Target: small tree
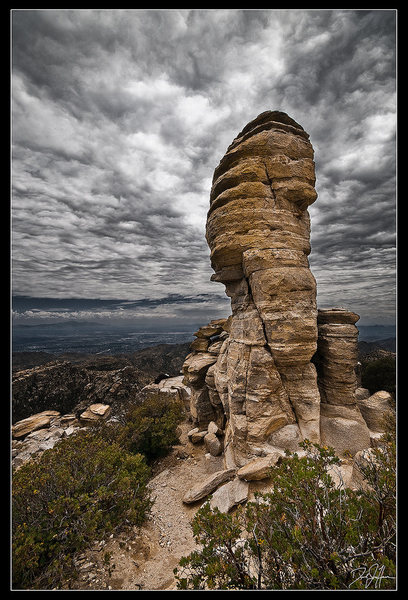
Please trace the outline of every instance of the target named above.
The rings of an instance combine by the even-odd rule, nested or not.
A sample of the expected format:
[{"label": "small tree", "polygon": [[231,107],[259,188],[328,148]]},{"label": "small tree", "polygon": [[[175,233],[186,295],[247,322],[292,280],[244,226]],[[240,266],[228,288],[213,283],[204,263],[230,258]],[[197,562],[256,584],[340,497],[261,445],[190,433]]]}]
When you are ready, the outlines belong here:
[{"label": "small tree", "polygon": [[307,454],[301,458],[295,453],[285,458],[280,465],[271,470],[271,493],[256,494],[255,500],[231,514],[225,515],[205,504],[197,513],[193,521],[193,531],[196,541],[204,547],[182,559],[175,573],[180,589],[375,589],[392,587],[395,583],[395,466],[395,443],[385,439],[375,458],[362,472],[371,487],[364,490],[354,491],[335,485],[329,471],[338,467],[339,461],[333,450],[305,441],[302,445]]}]

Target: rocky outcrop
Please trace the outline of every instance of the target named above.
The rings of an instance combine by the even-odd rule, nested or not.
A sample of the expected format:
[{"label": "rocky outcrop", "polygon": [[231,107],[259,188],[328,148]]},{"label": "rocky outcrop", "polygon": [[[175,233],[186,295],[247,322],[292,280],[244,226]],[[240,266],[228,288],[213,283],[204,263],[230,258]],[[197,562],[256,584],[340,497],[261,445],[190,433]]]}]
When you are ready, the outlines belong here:
[{"label": "rocky outcrop", "polygon": [[168,397],[176,398],[180,400],[188,413],[190,409],[190,400],[191,392],[190,388],[183,383],[183,376],[181,375],[176,377],[167,377],[162,379],[157,383],[149,384],[140,390],[142,395],[149,394],[152,392],[164,394]]},{"label": "rocky outcrop", "polygon": [[[60,439],[70,436],[79,429],[85,429],[98,422],[110,420],[117,421],[117,415],[113,414],[111,405],[100,403],[88,404],[86,409],[62,415],[56,410],[46,410],[16,422],[12,427],[12,468],[18,468],[33,457],[37,456],[45,450],[53,448]],[[139,394],[139,401],[153,392],[180,399],[186,408],[188,406],[190,391],[182,382],[183,376],[162,379],[158,384],[152,384],[144,387]]]},{"label": "rocky outcrop", "polygon": [[318,346],[316,355],[314,359],[317,367],[318,379],[321,400],[320,413],[320,427],[322,444],[333,447],[340,456],[347,452],[352,455],[370,446],[370,433],[356,400],[357,379],[356,372],[356,367],[358,360],[358,330],[355,324],[360,316],[346,309],[334,309],[318,310]]},{"label": "rocky outcrop", "polygon": [[215,386],[227,417],[226,444],[227,464],[242,466],[251,458],[273,451],[277,447],[296,447],[303,436],[317,443],[320,438],[319,425],[320,401],[315,368],[311,361],[317,345],[317,331],[316,284],[308,264],[310,225],[307,207],[316,200],[313,152],[308,135],[299,124],[283,113],[270,111],[262,114],[246,126],[230,146],[214,173],[206,235],[211,251],[211,263],[215,273],[211,279],[224,283],[227,295],[231,297],[232,314],[229,325],[229,337],[222,346],[213,373]]},{"label": "rocky outcrop", "polygon": [[[67,354],[56,360],[51,360],[57,356],[50,355],[48,364],[36,364],[35,354],[39,354],[38,362],[45,361],[47,356],[42,353],[13,353],[12,402],[12,419],[13,423],[45,410],[51,409],[66,413],[74,411],[83,412],[91,404],[109,404],[114,412],[127,402],[132,401],[142,388],[154,380],[161,373],[167,373],[172,378],[178,376],[189,346],[185,344],[163,344],[153,347],[149,347],[130,354],[108,356]],[[37,365],[30,368],[17,368],[33,364]]]},{"label": "rocky outcrop", "polygon": [[191,412],[196,443],[205,439],[207,426],[212,420],[223,431],[224,468],[235,468],[249,478],[264,478],[284,450],[297,451],[303,439],[332,446],[340,456],[348,453],[352,455],[369,446],[376,437],[380,413],[385,409],[379,400],[357,398],[358,344],[357,315],[344,309],[317,310],[315,280],[309,268],[310,238],[310,222],[307,207],[316,200],[313,152],[308,135],[299,124],[282,112],[268,111],[251,121],[234,140],[214,172],[206,230],[206,238],[211,251],[211,264],[215,272],[210,279],[224,284],[226,293],[231,299],[231,315],[225,320],[214,321],[199,329],[183,367],[184,383],[191,388]]},{"label": "rocky outcrop", "polygon": [[34,456],[37,456],[46,450],[53,448],[60,439],[70,436],[80,427],[80,423],[73,414],[68,414],[62,415],[57,411],[49,410],[31,416],[16,423],[12,428],[12,467],[17,469]]},{"label": "rocky outcrop", "polygon": [[194,334],[196,338],[191,345],[192,352],[187,356],[182,368],[184,378],[183,382],[191,391],[190,410],[193,423],[203,429],[213,420],[222,429],[224,425],[224,411],[222,407],[220,398],[215,387],[213,366],[217,361],[224,339],[228,335],[226,331],[227,319],[212,320],[208,325],[202,327]]},{"label": "rocky outcrop", "polygon": [[12,417],[14,422],[18,421],[45,410],[54,410],[65,413],[71,412],[83,396],[84,390],[90,381],[88,374],[84,369],[67,362],[56,361],[45,365],[19,371],[13,374],[12,385]]},{"label": "rocky outcrop", "polygon": [[92,404],[108,404],[114,409],[134,397],[142,388],[139,370],[130,365],[110,370],[103,370],[99,364],[94,365],[74,365],[68,362],[56,362],[26,370],[16,372],[13,376],[12,385],[12,392],[13,422],[17,421],[44,410],[56,410],[63,413],[75,412],[78,416]]},{"label": "rocky outcrop", "polygon": [[27,435],[37,430],[49,427],[51,423],[55,418],[60,416],[60,412],[52,410],[46,410],[31,416],[16,423],[12,427],[12,437],[15,439],[23,438]]}]

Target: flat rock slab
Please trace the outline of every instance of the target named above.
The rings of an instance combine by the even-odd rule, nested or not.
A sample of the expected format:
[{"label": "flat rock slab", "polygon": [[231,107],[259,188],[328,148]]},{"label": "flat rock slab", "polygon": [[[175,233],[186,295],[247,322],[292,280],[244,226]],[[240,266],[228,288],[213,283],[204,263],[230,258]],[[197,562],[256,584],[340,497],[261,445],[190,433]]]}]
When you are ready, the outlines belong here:
[{"label": "flat rock slab", "polygon": [[108,417],[111,413],[111,409],[110,405],[108,405],[97,403],[89,406],[87,410],[81,413],[80,417],[81,421],[88,422],[92,422],[99,419],[104,419]]},{"label": "flat rock slab", "polygon": [[204,498],[213,492],[222,484],[228,481],[234,477],[236,472],[236,468],[232,468],[220,471],[219,471],[199,482],[190,489],[185,495],[182,501],[187,504],[195,502]]},{"label": "flat rock slab", "polygon": [[269,477],[269,473],[271,468],[276,465],[283,455],[283,452],[274,452],[266,456],[257,458],[252,460],[238,470],[237,475],[239,479],[243,479],[249,481],[265,479]]},{"label": "flat rock slab", "polygon": [[248,498],[249,490],[249,483],[237,478],[223,485],[216,490],[210,501],[211,508],[218,508],[219,512],[227,513],[234,507],[239,504],[246,502]]},{"label": "flat rock slab", "polygon": [[23,437],[34,431],[44,428],[49,427],[52,419],[61,415],[58,411],[48,410],[50,411],[44,411],[31,416],[16,423],[12,428],[12,436],[14,439]]}]

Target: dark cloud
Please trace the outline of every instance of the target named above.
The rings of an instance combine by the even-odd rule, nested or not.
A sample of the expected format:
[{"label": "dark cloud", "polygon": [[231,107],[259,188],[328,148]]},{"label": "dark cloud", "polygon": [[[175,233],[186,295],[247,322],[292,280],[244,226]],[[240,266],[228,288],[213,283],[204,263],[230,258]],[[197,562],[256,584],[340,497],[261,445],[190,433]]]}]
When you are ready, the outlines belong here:
[{"label": "dark cloud", "polygon": [[302,124],[310,134],[315,150],[318,200],[310,209],[312,220],[312,252],[310,260],[318,284],[320,304],[348,304],[368,322],[392,320],[395,299],[395,10],[145,9],[28,9],[12,11],[13,107],[13,285],[16,293],[30,296],[103,298],[160,299],[170,295],[212,294],[221,299],[224,288],[210,282],[209,252],[204,238],[212,174],[230,142],[249,120],[267,109],[282,109]]}]

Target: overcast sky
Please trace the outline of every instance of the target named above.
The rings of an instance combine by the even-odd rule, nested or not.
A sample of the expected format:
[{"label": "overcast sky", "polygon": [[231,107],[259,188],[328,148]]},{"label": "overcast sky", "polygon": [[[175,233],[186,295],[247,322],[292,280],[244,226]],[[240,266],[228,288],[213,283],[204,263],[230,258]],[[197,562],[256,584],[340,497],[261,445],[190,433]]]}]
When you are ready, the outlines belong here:
[{"label": "overcast sky", "polygon": [[[312,227],[310,264],[318,284],[318,306],[345,306],[361,315],[361,324],[393,322],[395,310],[395,250],[396,10],[335,10],[143,9],[105,10],[12,10],[12,270],[13,294],[59,300],[59,315],[64,314],[63,298],[136,300],[122,314],[138,316],[177,316],[213,317],[230,314],[223,284],[210,282],[209,250],[204,237],[212,175],[229,144],[246,124],[264,110],[283,110],[305,128],[315,149],[318,199],[310,209]],[[37,317],[57,316],[57,308],[31,305]],[[75,316],[89,317],[85,309],[78,303]],[[28,305],[19,313],[27,318],[33,315]],[[110,304],[105,316],[120,312]],[[72,305],[65,313],[74,314]]]}]

